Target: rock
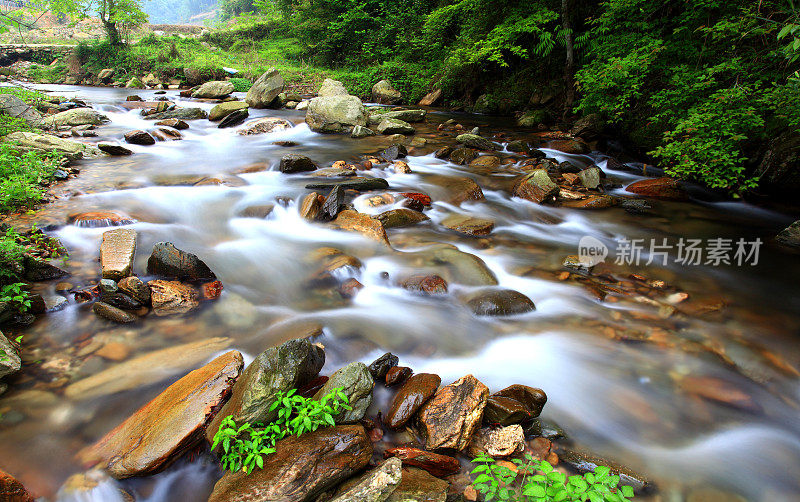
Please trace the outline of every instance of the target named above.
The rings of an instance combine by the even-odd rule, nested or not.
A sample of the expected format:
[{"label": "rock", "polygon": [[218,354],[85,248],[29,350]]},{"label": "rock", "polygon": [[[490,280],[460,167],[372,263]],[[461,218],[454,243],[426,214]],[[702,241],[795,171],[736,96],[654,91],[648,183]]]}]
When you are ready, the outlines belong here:
[{"label": "rock", "polygon": [[159,316],[182,314],[195,310],[199,305],[198,293],[193,287],[177,281],[154,280],[147,283],[150,288],[151,294],[151,301],[154,313]]},{"label": "rock", "polygon": [[435,477],[420,468],[402,468],[402,476],[401,481],[387,500],[387,502],[446,502],[447,498],[447,493],[449,484],[445,481]]},{"label": "rock", "polygon": [[485,138],[482,137],[475,134],[461,134],[455,138],[458,142],[472,148],[480,150],[497,150],[499,149],[498,145]]},{"label": "rock", "polygon": [[189,128],[189,125],[183,120],[175,118],[170,118],[172,119],[167,119],[161,120],[155,123],[155,125],[160,126],[171,127],[178,130],[185,130]]},{"label": "rock", "polygon": [[280,163],[280,170],[282,173],[289,174],[293,173],[313,171],[320,167],[308,157],[306,156],[295,154],[287,154],[282,157]]},{"label": "rock", "polygon": [[368,128],[360,125],[356,125],[351,133],[351,137],[357,139],[371,136],[375,136],[375,132]]},{"label": "rock", "polygon": [[31,256],[26,256],[24,263],[24,277],[26,280],[36,282],[57,279],[69,275],[69,273],[41,259]]},{"label": "rock", "polygon": [[344,96],[337,95],[314,98],[310,101],[305,120],[312,131],[323,133],[333,133],[352,132],[354,126],[367,126],[367,116],[365,108],[360,99],[354,96]]},{"label": "rock", "polygon": [[106,83],[110,82],[113,77],[115,70],[112,68],[108,68],[101,70],[98,74],[98,78],[101,82]]},{"label": "rock", "polygon": [[143,84],[142,80],[135,76],[132,76],[128,81],[125,86],[127,88],[144,89],[145,87],[144,82]]},{"label": "rock", "polygon": [[445,245],[438,245],[418,253],[432,265],[445,267],[450,274],[451,282],[472,286],[492,286],[498,284],[497,278],[482,259],[472,254],[461,251],[453,246]]},{"label": "rock", "polygon": [[504,316],[522,314],[535,310],[535,305],[528,297],[514,290],[502,289],[490,289],[471,295],[467,301],[467,304],[474,313],[481,316]]},{"label": "rock", "polygon": [[107,143],[99,143],[97,146],[99,150],[110,155],[115,156],[125,156],[133,154],[133,152],[123,146],[117,144]]},{"label": "rock", "polygon": [[18,480],[1,469],[0,470],[0,500],[7,502],[35,502],[34,498]]},{"label": "rock", "polygon": [[469,163],[469,167],[474,171],[490,174],[500,168],[501,164],[500,158],[490,155],[484,155],[476,158]]},{"label": "rock", "polygon": [[546,147],[566,153],[583,155],[591,153],[591,148],[582,140],[578,138],[571,139],[562,139],[549,141]]},{"label": "rock", "polygon": [[589,114],[577,120],[570,131],[571,135],[590,141],[598,138],[603,133],[604,125],[602,118],[599,114]]},{"label": "rock", "polygon": [[601,173],[599,168],[595,167],[590,167],[579,172],[578,175],[580,179],[583,186],[588,189],[597,189],[600,184]]},{"label": "rock", "polygon": [[308,99],[303,101],[299,102],[295,108],[295,110],[301,111],[306,110],[307,110],[309,103]]},{"label": "rock", "polygon": [[437,89],[427,94],[417,103],[421,106],[433,106],[441,100],[442,96],[442,89]]},{"label": "rock", "polygon": [[550,117],[547,111],[543,109],[536,110],[530,110],[521,115],[517,120],[517,125],[521,127],[535,128],[541,124],[547,123]]},{"label": "rock", "polygon": [[329,502],[383,502],[389,497],[401,480],[402,466],[401,460],[397,458],[390,458],[374,469],[368,472],[352,483],[347,483],[340,488],[335,497]]},{"label": "rock", "polygon": [[322,205],[322,214],[326,219],[331,220],[337,216],[344,203],[344,193],[341,186],[335,186],[329,194]]},{"label": "rock", "polygon": [[142,355],[104,370],[67,386],[64,393],[67,398],[81,400],[91,399],[129,390],[142,388],[162,381],[189,368],[196,367],[209,359],[212,355],[226,349],[230,344],[232,339],[217,337],[175,346]]},{"label": "rock", "polygon": [[227,102],[220,103],[214,106],[209,113],[208,119],[211,121],[218,121],[235,111],[248,109],[248,103],[241,101],[225,101]]},{"label": "rock", "polygon": [[662,177],[663,178],[646,179],[635,182],[627,186],[626,189],[629,192],[644,196],[660,198],[664,199],[685,200],[687,196],[686,192],[679,181],[672,178]]},{"label": "rock", "polygon": [[124,135],[125,141],[132,144],[143,145],[152,145],[156,143],[155,138],[147,132],[142,130],[136,130],[128,132]]},{"label": "rock", "polygon": [[369,238],[383,243],[388,246],[389,242],[385,230],[381,221],[367,214],[357,212],[353,210],[346,210],[341,212],[333,222],[333,225],[343,230],[358,232]]},{"label": "rock", "polygon": [[370,123],[379,123],[384,119],[395,119],[412,123],[424,121],[427,114],[427,111],[420,109],[394,110],[388,111],[384,108],[376,111],[372,110],[370,112]]},{"label": "rock", "polygon": [[314,395],[313,399],[318,401],[331,392],[334,388],[342,388],[353,410],[345,410],[334,418],[337,424],[355,423],[363,419],[367,409],[372,404],[372,390],[374,386],[374,381],[367,366],[360,362],[354,362],[338,370],[331,375],[323,387]]},{"label": "rock", "polygon": [[499,424],[505,426],[519,423],[539,417],[542,410],[548,398],[542,389],[516,384],[491,395],[488,399],[484,413],[484,423],[491,424]]},{"label": "rock", "polygon": [[148,261],[147,270],[150,274],[182,279],[195,280],[216,280],[215,274],[210,270],[206,264],[195,255],[181,250],[177,248],[170,242],[159,242],[154,245],[152,253]]},{"label": "rock", "polygon": [[422,469],[437,477],[445,477],[460,471],[460,463],[456,458],[406,446],[402,446],[389,449],[384,452],[384,458],[396,457],[402,460],[403,465],[417,467]]},{"label": "rock", "polygon": [[391,353],[385,353],[368,366],[369,371],[373,378],[376,381],[385,379],[386,375],[391,368],[396,367],[399,361],[398,357]]},{"label": "rock", "polygon": [[469,164],[476,159],[478,155],[476,151],[471,148],[462,147],[454,150],[449,154],[450,161],[456,164],[461,165],[465,165]]},{"label": "rock", "polygon": [[319,493],[335,486],[366,467],[372,455],[372,445],[362,425],[349,425],[325,428],[298,436],[290,436],[276,443],[276,452],[264,457],[264,469],[256,469],[248,475],[241,471],[234,473],[227,472],[215,486],[207,502],[280,502],[302,502],[313,501]]},{"label": "rock", "polygon": [[248,91],[245,99],[248,105],[254,108],[265,108],[270,107],[284,88],[284,81],[279,72],[276,68],[271,68],[256,80]]},{"label": "rock", "polygon": [[399,104],[402,100],[402,94],[393,88],[391,84],[388,80],[381,80],[372,87],[372,100],[377,103],[384,104]]},{"label": "rock", "polygon": [[250,120],[237,132],[242,135],[251,135],[268,133],[284,131],[293,127],[292,123],[284,119],[269,117]]},{"label": "rock", "polygon": [[388,371],[385,377],[385,382],[386,386],[392,386],[401,384],[405,382],[414,372],[408,367],[403,367],[395,366]]},{"label": "rock", "polygon": [[320,195],[315,192],[312,192],[304,197],[299,207],[300,216],[305,219],[311,221],[318,219],[321,213],[323,200],[322,200]]},{"label": "rock", "polygon": [[16,349],[0,331],[0,354],[4,354],[4,357],[0,357],[0,379],[17,372],[21,369],[21,360]]},{"label": "rock", "polygon": [[520,425],[512,425],[507,427],[497,428],[489,427],[480,429],[473,437],[467,448],[468,454],[472,457],[487,455],[495,458],[500,457],[508,457],[525,449],[525,438],[523,430]]},{"label": "rock", "polygon": [[237,351],[232,351],[218,357],[203,367],[191,372],[170,386],[91,447],[80,452],[78,456],[82,464],[93,466],[97,464],[116,479],[121,479],[155,473],[165,468],[183,452],[193,447],[201,437],[209,417],[209,411],[218,408],[224,401],[243,367],[243,356]]},{"label": "rock", "polygon": [[191,108],[181,107],[159,112],[153,113],[146,116],[147,120],[153,120],[160,121],[172,119],[182,120],[183,121],[187,120],[206,119],[208,116],[206,112],[201,108]]},{"label": "rock", "polygon": [[528,174],[517,180],[513,189],[512,195],[540,204],[553,199],[559,192],[559,187],[550,178],[545,169],[535,169]]},{"label": "rock", "polygon": [[426,439],[426,449],[433,450],[445,448],[451,448],[460,451],[466,448],[472,436],[479,426],[489,393],[489,389],[470,374],[453,383],[440,389],[421,409],[419,413],[419,419],[422,433]]},{"label": "rock", "polygon": [[149,74],[142,78],[142,83],[147,87],[155,87],[161,84],[160,80],[152,73]]},{"label": "rock", "polygon": [[39,126],[46,129],[67,126],[71,127],[85,125],[100,125],[109,121],[108,117],[90,108],[76,108],[74,109],[65,111],[44,117],[39,123]]},{"label": "rock", "polygon": [[184,139],[180,132],[174,129],[164,127],[160,127],[149,132],[157,141],[164,141],[179,140]]},{"label": "rock", "polygon": [[102,273],[103,278],[110,279],[118,281],[131,274],[136,246],[137,234],[135,230],[129,229],[115,229],[103,233],[100,254]]},{"label": "rock", "polygon": [[470,236],[484,236],[490,234],[494,227],[494,221],[489,219],[474,217],[467,215],[457,214],[453,213],[443,220],[441,224],[449,229],[462,234]]},{"label": "rock", "polygon": [[45,312],[49,313],[54,312],[60,311],[67,307],[69,303],[68,299],[63,296],[59,295],[49,295],[44,297],[45,307]]},{"label": "rock", "polygon": [[800,220],[797,220],[779,233],[776,237],[776,241],[786,246],[795,247],[800,247]]},{"label": "rock", "polygon": [[384,118],[379,124],[376,129],[378,133],[386,135],[399,134],[408,135],[412,135],[417,131],[408,123],[401,120],[389,118]]},{"label": "rock", "polygon": [[112,342],[105,345],[93,354],[112,361],[118,362],[123,361],[129,357],[132,349],[130,345],[118,342]]},{"label": "rock", "polygon": [[35,107],[26,103],[16,96],[11,94],[0,94],[0,115],[4,115],[23,120],[29,125],[33,126],[38,124],[42,117]]},{"label": "rock", "polygon": [[273,212],[274,208],[274,204],[264,204],[262,205],[254,205],[248,206],[241,210],[236,213],[237,217],[263,219],[269,216]]},{"label": "rock", "polygon": [[530,149],[528,142],[519,140],[515,140],[508,143],[506,147],[508,151],[518,153],[529,153]]},{"label": "rock", "polygon": [[218,126],[219,129],[233,127],[237,126],[241,124],[246,120],[249,115],[248,109],[240,109],[232,112],[225,116],[220,122]]},{"label": "rock", "polygon": [[137,316],[106,303],[102,302],[96,302],[92,308],[94,313],[98,316],[111,321],[122,324],[132,323],[138,320]]},{"label": "rock", "polygon": [[647,214],[654,208],[648,201],[640,199],[630,199],[628,200],[624,200],[620,205],[625,211],[631,214],[636,214],[638,215]]},{"label": "rock", "polygon": [[447,282],[441,277],[437,275],[415,275],[401,281],[400,286],[406,289],[426,296],[431,295],[446,294],[448,290]]},{"label": "rock", "polygon": [[227,81],[211,81],[203,84],[195,91],[191,94],[193,98],[220,99],[228,97],[235,89],[234,84]]},{"label": "rock", "polygon": [[93,228],[97,228],[113,226],[121,226],[135,223],[137,221],[129,216],[119,212],[113,211],[103,211],[99,212],[89,212],[69,215],[67,222],[78,227]]},{"label": "rock", "polygon": [[477,201],[484,200],[484,195],[479,185],[469,178],[463,177],[458,177],[433,175],[426,178],[430,182],[445,187],[449,191],[447,201],[454,205],[459,205],[463,202],[470,201]]},{"label": "rock", "polygon": [[646,477],[608,459],[598,457],[562,447],[559,453],[559,459],[565,464],[571,467],[581,474],[589,472],[594,472],[598,466],[606,466],[610,468],[612,474],[620,476],[620,486],[631,486],[637,492],[643,491],[650,487],[650,482]]},{"label": "rock", "polygon": [[398,429],[406,425],[414,415],[436,392],[441,382],[441,378],[437,375],[428,373],[419,373],[410,377],[397,392],[391,401],[389,411],[386,415],[385,420],[385,424],[393,429]]},{"label": "rock", "polygon": [[322,97],[333,96],[348,96],[349,94],[342,83],[342,82],[326,78],[323,82],[316,96]]},{"label": "rock", "polygon": [[7,135],[2,141],[10,142],[15,144],[14,148],[22,152],[31,151],[42,153],[52,152],[54,151],[62,154],[70,160],[98,158],[104,154],[98,148],[79,142],[61,138],[52,135],[18,131]]},{"label": "rock", "polygon": [[398,208],[380,213],[377,217],[386,229],[412,226],[424,221],[429,220],[429,217],[418,211],[404,208]]},{"label": "rock", "polygon": [[278,393],[300,388],[315,378],[324,364],[325,356],[323,349],[306,339],[297,339],[288,341],[277,347],[270,348],[260,354],[245,370],[233,388],[231,397],[208,426],[206,436],[210,444],[223,418],[231,414],[238,425],[247,422],[269,423],[277,419],[277,410],[270,411],[269,408]]}]

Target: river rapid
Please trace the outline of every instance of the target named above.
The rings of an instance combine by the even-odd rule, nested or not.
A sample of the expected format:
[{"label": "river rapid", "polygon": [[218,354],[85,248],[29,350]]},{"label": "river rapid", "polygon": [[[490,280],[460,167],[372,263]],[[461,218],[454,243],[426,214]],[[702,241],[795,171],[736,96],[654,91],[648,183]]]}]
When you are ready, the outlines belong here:
[{"label": "river rapid", "polygon": [[[225,285],[221,299],[186,317],[147,317],[137,324],[119,326],[94,316],[89,305],[71,299],[67,309],[41,316],[24,334],[24,368],[0,399],[0,458],[4,467],[47,500],[59,500],[58,489],[70,475],[83,471],[74,457],[195,366],[165,373],[159,381],[88,399],[64,397],[64,385],[120,364],[85,349],[120,342],[132,349],[127,359],[171,346],[214,337],[229,337],[247,361],[308,324],[321,323],[327,358],[324,375],[355,359],[368,363],[389,350],[417,372],[437,372],[445,385],[471,372],[494,392],[516,382],[544,389],[549,397],[542,416],[559,424],[576,445],[647,474],[661,490],[656,500],[683,501],[699,487],[712,486],[754,501],[800,500],[800,372],[800,272],[796,256],[772,241],[775,234],[795,218],[741,202],[724,201],[693,187],[690,201],[654,201],[648,215],[631,214],[619,207],[590,211],[535,204],[509,195],[515,174],[504,168],[479,172],[435,158],[433,151],[456,140],[435,128],[450,118],[489,137],[503,132],[503,140],[532,139],[531,132],[514,127],[511,120],[429,111],[426,124],[416,126],[426,145],[409,149],[410,175],[377,168],[363,174],[386,178],[393,192],[422,192],[432,196],[431,222],[387,232],[393,250],[361,236],[300,218],[297,207],[310,176],[281,174],[276,166],[285,153],[305,154],[325,168],[338,160],[357,161],[390,146],[385,136],[361,139],[310,132],[301,110],[250,110],[250,117],[276,116],[297,124],[285,132],[245,137],[205,120],[192,120],[182,139],[149,146],[127,145],[135,155],[79,161],[80,175],[52,188],[58,199],[33,215],[20,215],[13,223],[51,228],[70,253],[67,279],[36,285],[42,295],[54,295],[57,283],[67,281],[77,290],[99,280],[98,250],[103,229],[66,224],[69,214],[113,210],[132,216],[139,239],[134,272],[143,276],[153,243],[166,240],[201,257]],[[446,271],[430,250],[443,243],[482,259],[503,287],[521,292],[536,303],[534,312],[508,317],[478,317],[459,299],[476,289]],[[757,264],[679,264],[676,248],[647,266],[647,249],[640,264],[615,264],[619,239],[665,240],[673,246],[682,238],[763,240]],[[206,453],[194,453],[153,477],[123,482],[139,501],[205,501],[220,473]],[[119,141],[128,130],[153,128],[153,122],[119,106],[133,90],[62,86],[40,86],[59,95],[81,98],[111,119],[90,141]],[[342,271],[365,286],[351,299],[308,281],[315,270],[304,257],[321,246],[337,247],[363,264]],[[640,165],[608,163],[606,154],[571,155],[544,148],[548,157],[582,166],[597,164],[612,182],[624,186],[643,178]],[[577,254],[580,239],[591,235],[612,250],[590,279],[577,271],[565,278],[564,257]],[[439,273],[449,280],[450,293],[442,297],[416,296],[396,285],[397,278],[416,273]],[[492,234],[478,239],[457,234],[437,224],[452,212],[494,219]],[[455,176],[472,178],[481,186],[486,199],[454,205],[445,202]],[[352,202],[358,211],[377,214],[393,207],[367,203],[379,191],[362,194]],[[240,217],[245,207],[275,204],[267,218]],[[179,106],[213,107],[167,92]],[[191,186],[202,177],[236,181],[220,185]],[[94,500],[114,500],[118,493],[109,486],[106,494],[96,490]],[[608,292],[609,276],[624,293]],[[153,91],[136,91],[145,101],[154,99]],[[297,142],[295,147],[275,146],[276,140]],[[265,170],[238,174],[256,163]],[[619,187],[612,195],[636,197]]]}]

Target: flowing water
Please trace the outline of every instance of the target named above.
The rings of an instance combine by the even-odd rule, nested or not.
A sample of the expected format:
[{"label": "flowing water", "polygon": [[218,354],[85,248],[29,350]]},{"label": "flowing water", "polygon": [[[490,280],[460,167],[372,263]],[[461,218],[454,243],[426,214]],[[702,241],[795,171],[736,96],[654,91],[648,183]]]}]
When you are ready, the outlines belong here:
[{"label": "flowing water", "polygon": [[[798,373],[800,313],[800,271],[795,258],[770,239],[793,218],[743,203],[722,202],[696,189],[690,202],[655,201],[651,215],[632,215],[619,208],[592,211],[541,206],[509,196],[512,169],[483,174],[434,158],[433,150],[454,140],[436,132],[436,126],[453,116],[468,129],[480,125],[482,134],[504,133],[508,139],[531,138],[502,119],[432,112],[417,136],[428,138],[426,147],[412,149],[407,160],[414,174],[375,169],[366,174],[387,178],[392,192],[421,191],[432,196],[431,222],[388,232],[392,250],[358,235],[301,219],[296,208],[309,176],[278,173],[278,159],[288,152],[308,155],[325,168],[338,160],[354,161],[388,146],[386,138],[353,139],[312,133],[303,122],[303,112],[252,110],[251,117],[280,116],[298,125],[286,132],[244,137],[203,120],[191,121],[183,140],[133,147],[135,155],[80,162],[81,174],[54,189],[61,197],[34,217],[20,217],[19,223],[57,224],[54,233],[71,252],[68,281],[80,289],[99,279],[98,249],[103,229],[66,225],[68,214],[112,209],[133,216],[139,237],[135,271],[142,276],[153,242],[168,241],[201,257],[226,286],[221,299],[184,318],[149,317],[134,325],[117,326],[95,317],[88,305],[73,301],[64,310],[40,317],[25,333],[25,369],[0,401],[0,464],[51,501],[66,478],[83,470],[74,456],[195,366],[165,369],[161,378],[95,398],[65,398],[64,385],[119,364],[82,349],[121,341],[134,349],[128,359],[167,347],[218,336],[229,337],[247,360],[313,322],[323,324],[327,374],[353,359],[368,362],[390,350],[415,371],[437,372],[446,384],[470,372],[495,391],[515,382],[540,387],[549,395],[543,416],[564,427],[574,444],[644,472],[656,482],[666,500],[677,500],[695,488],[712,485],[752,500],[799,500],[800,426]],[[668,264],[616,265],[613,254],[594,271],[598,281],[582,281],[579,273],[564,281],[562,259],[577,252],[579,239],[589,235],[612,247],[618,238],[637,239],[726,238],[764,241],[757,265],[679,265],[673,250]],[[155,477],[124,482],[126,488],[144,501],[204,501],[220,473],[206,455],[183,459]],[[471,261],[458,251],[481,257],[503,287],[523,292],[536,303],[536,311],[512,317],[477,317],[458,299],[476,289],[469,280]],[[152,128],[154,124],[119,106],[129,90],[51,86],[58,94],[83,98],[112,119],[91,140],[118,140],[127,130]],[[359,259],[364,266],[338,269],[338,276],[356,278],[365,286],[352,300],[309,280],[318,268],[305,257],[324,245],[335,247]],[[436,224],[452,211],[495,219],[495,231],[478,239],[457,235]],[[398,278],[421,272],[438,273],[450,281],[450,293],[443,297],[418,297],[395,285]],[[454,206],[445,202],[452,176],[469,176],[483,188],[486,200]],[[602,153],[579,157],[545,149],[547,155],[581,165],[598,164],[620,186],[641,178],[634,170],[609,168]],[[266,219],[238,217],[247,206],[275,204]],[[610,273],[627,289],[621,294],[597,294]],[[392,206],[370,207],[367,193],[352,201],[357,210],[377,214]],[[95,489],[93,500],[114,500],[119,497],[113,485]],[[628,277],[632,273],[667,284],[665,292]],[[186,186],[203,177],[235,181],[226,185]],[[211,108],[211,104],[181,101],[172,90],[167,95],[181,105]],[[234,174],[258,162],[268,169],[247,174]],[[40,285],[42,294],[54,294],[56,282]],[[296,147],[277,146],[276,141],[297,141]],[[137,91],[144,99],[153,99],[152,91]],[[688,300],[678,303],[678,293],[688,293]],[[442,244],[452,246],[444,260]]]}]

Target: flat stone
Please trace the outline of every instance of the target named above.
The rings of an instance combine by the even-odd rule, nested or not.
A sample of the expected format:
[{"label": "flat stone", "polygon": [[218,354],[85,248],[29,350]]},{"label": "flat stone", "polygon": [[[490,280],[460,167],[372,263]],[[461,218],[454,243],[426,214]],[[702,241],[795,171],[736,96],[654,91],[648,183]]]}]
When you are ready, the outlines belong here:
[{"label": "flat stone", "polygon": [[345,410],[333,418],[337,424],[355,423],[363,419],[367,409],[372,404],[372,392],[374,385],[374,381],[367,366],[360,362],[353,362],[333,373],[323,387],[314,395],[313,399],[318,401],[330,393],[332,389],[341,388],[347,397],[352,410]]},{"label": "flat stone", "polygon": [[344,190],[351,189],[361,191],[377,190],[389,188],[388,182],[382,178],[360,177],[351,177],[345,180],[332,182],[312,183],[305,186],[308,189],[332,189],[336,186],[341,186]]},{"label": "flat stone", "polygon": [[479,427],[489,393],[489,389],[472,375],[468,375],[451,384],[442,388],[419,410],[419,419],[422,433],[426,439],[426,449],[433,450],[446,448],[460,451],[466,448],[473,434]]},{"label": "flat stone", "polygon": [[216,105],[210,110],[208,119],[211,121],[219,121],[228,115],[238,110],[245,110],[249,108],[249,106],[246,102],[240,101],[225,101],[227,102],[220,103]]},{"label": "flat stone", "polygon": [[460,470],[460,463],[457,459],[453,457],[406,446],[387,449],[384,453],[384,458],[395,457],[401,459],[404,466],[418,467],[437,477],[444,477],[455,473]]},{"label": "flat stone", "polygon": [[441,383],[441,379],[438,375],[427,373],[420,373],[412,376],[407,380],[394,396],[391,402],[389,411],[386,415],[385,423],[391,428],[398,429],[406,425],[414,415],[435,393]]},{"label": "flat stone", "polygon": [[146,119],[159,121],[168,119],[189,120],[206,119],[208,116],[207,112],[201,108],[191,108],[182,107],[150,114],[146,116]]},{"label": "flat stone", "polygon": [[215,359],[203,367],[191,372],[170,386],[91,447],[79,452],[79,459],[85,466],[99,465],[116,479],[121,479],[158,472],[175,460],[179,454],[191,448],[201,438],[211,410],[215,409],[223,402],[243,367],[242,355],[237,351],[231,351]]},{"label": "flat stone", "polygon": [[264,457],[264,469],[256,469],[248,475],[241,471],[234,473],[227,472],[215,486],[207,502],[306,502],[314,500],[321,492],[334,487],[366,467],[372,455],[372,445],[364,429],[360,424],[324,428],[298,436],[287,437],[276,444],[276,452]]},{"label": "flat stone", "polygon": [[118,281],[130,275],[132,270],[134,260],[137,238],[137,234],[135,230],[131,229],[115,229],[103,233],[100,254],[102,273],[103,278],[110,279]]},{"label": "flat stone", "polygon": [[517,180],[512,195],[540,204],[553,199],[559,192],[559,187],[550,178],[545,169],[535,169],[528,174]]},{"label": "flat stone", "polygon": [[615,206],[619,203],[616,197],[602,194],[600,195],[590,195],[584,198],[576,200],[568,200],[561,202],[561,206],[576,209],[603,209]]},{"label": "flat stone", "polygon": [[401,481],[386,502],[445,502],[447,499],[447,495],[449,484],[445,481],[435,477],[420,468],[402,468],[402,476]]},{"label": "flat stone", "polygon": [[450,215],[440,223],[449,229],[468,236],[484,236],[490,234],[494,227],[494,222],[493,220],[455,213]]},{"label": "flat stone", "polygon": [[197,291],[194,287],[177,281],[154,280],[147,283],[151,292],[151,301],[154,313],[158,316],[174,315],[187,313],[195,309],[199,306],[199,296]]},{"label": "flat stone", "polygon": [[223,350],[231,344],[231,338],[215,337],[180,345],[148,353],[114,366],[71,384],[65,390],[65,396],[70,399],[79,400],[91,399],[129,390],[142,388],[162,381],[177,373],[205,362],[210,356]]},{"label": "flat stone", "polygon": [[366,473],[356,480],[342,485],[336,495],[330,502],[383,502],[389,497],[401,480],[402,474],[402,462],[397,458],[390,458],[374,469]]},{"label": "flat stone", "polygon": [[384,118],[377,126],[376,130],[379,134],[388,135],[396,134],[413,135],[416,131],[413,126],[406,122],[398,119],[388,118]]},{"label": "flat stone", "polygon": [[284,131],[293,127],[292,123],[282,118],[266,117],[251,120],[245,123],[243,127],[237,133],[241,135],[253,135]]},{"label": "flat stone", "polygon": [[347,210],[340,212],[333,224],[333,225],[343,230],[361,233],[370,239],[378,241],[389,246],[389,242],[385,230],[381,221],[367,214],[357,212],[353,210]]},{"label": "flat stone", "polygon": [[683,200],[687,198],[687,194],[680,182],[672,178],[662,177],[663,178],[646,179],[635,182],[627,186],[626,189],[629,192],[644,196],[676,200]]}]

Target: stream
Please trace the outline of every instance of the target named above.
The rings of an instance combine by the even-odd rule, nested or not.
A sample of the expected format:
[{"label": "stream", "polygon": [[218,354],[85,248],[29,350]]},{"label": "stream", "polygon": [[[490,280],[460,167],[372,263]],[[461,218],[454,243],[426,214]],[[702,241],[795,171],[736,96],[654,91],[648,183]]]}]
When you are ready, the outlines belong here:
[{"label": "stream", "polygon": [[[121,363],[83,349],[121,342],[132,349],[125,360],[171,346],[218,337],[230,337],[230,346],[244,353],[246,362],[309,324],[322,324],[327,357],[323,375],[357,359],[368,363],[389,350],[415,371],[439,373],[445,385],[471,372],[494,392],[516,382],[544,389],[549,397],[542,416],[560,425],[575,445],[647,474],[660,489],[660,500],[683,501],[697,488],[712,486],[754,501],[800,500],[800,372],[800,270],[793,255],[772,239],[795,218],[745,203],[727,201],[692,186],[690,201],[653,200],[649,214],[631,214],[619,207],[591,211],[535,204],[509,195],[515,175],[502,169],[478,172],[434,157],[433,151],[456,141],[435,128],[450,118],[489,137],[503,132],[503,141],[531,138],[531,131],[514,127],[513,120],[430,110],[425,124],[414,124],[427,145],[409,148],[410,175],[379,168],[358,174],[386,178],[393,192],[424,192],[433,198],[429,223],[386,231],[393,250],[364,237],[300,218],[298,207],[311,176],[279,173],[276,165],[287,152],[307,155],[324,168],[338,160],[359,161],[390,146],[385,136],[360,139],[311,132],[300,110],[250,110],[250,118],[271,116],[289,119],[296,127],[282,132],[245,137],[205,120],[192,120],[182,139],[149,146],[126,145],[135,155],[80,161],[81,174],[51,189],[59,198],[33,215],[20,215],[13,223],[50,229],[69,251],[68,278],[36,285],[43,296],[56,294],[57,283],[66,281],[79,290],[99,281],[98,252],[103,229],[67,224],[69,215],[91,211],[116,211],[131,216],[139,238],[134,272],[142,277],[154,242],[167,241],[202,258],[225,285],[221,298],[184,317],[147,317],[133,325],[113,325],[73,298],[65,309],[42,316],[24,332],[24,368],[0,399],[0,459],[27,487],[50,500],[73,500],[56,494],[66,479],[84,470],[74,457],[187,372],[210,360],[214,353],[186,368],[165,370],[161,379],[95,397],[65,397],[63,386]],[[664,265],[660,258],[649,264],[615,264],[614,250],[622,238],[674,243],[682,238],[763,241],[756,264],[679,264],[673,246]],[[478,317],[459,299],[478,288],[457,279],[468,261],[443,265],[435,250],[443,245],[481,258],[503,287],[521,292],[537,305],[534,312],[506,317]],[[208,454],[194,452],[156,476],[122,482],[141,501],[205,501],[220,473]],[[155,91],[67,86],[37,86],[63,96],[80,98],[112,119],[84,141],[119,141],[128,130],[153,128],[153,122],[119,106],[132,93],[153,101]],[[631,291],[599,296],[597,283],[564,278],[564,257],[577,254],[580,239],[591,236],[613,250],[592,276],[613,275]],[[316,268],[305,257],[327,245],[357,258],[363,266],[336,271],[356,279],[364,286],[352,300],[309,281]],[[542,148],[548,156],[580,166],[599,165],[611,181],[623,187],[642,178],[641,165],[618,166],[599,151],[582,157]],[[440,273],[451,285],[447,296],[419,296],[397,286],[396,279],[416,273]],[[455,233],[437,224],[452,212],[493,219],[496,228],[480,239]],[[486,199],[455,205],[445,202],[455,176],[472,178],[481,186]],[[352,202],[357,210],[376,215],[394,206],[372,206],[376,192],[365,192]],[[241,217],[244,208],[274,203],[267,218]],[[169,92],[165,95],[180,106],[213,107]],[[116,490],[95,490],[95,501],[117,500]],[[225,183],[190,186],[203,178],[215,178]],[[382,401],[378,398],[367,416],[374,416]],[[610,194],[636,197],[619,187]],[[297,142],[293,147],[275,145],[276,140]],[[656,288],[641,285],[662,280]]]}]

